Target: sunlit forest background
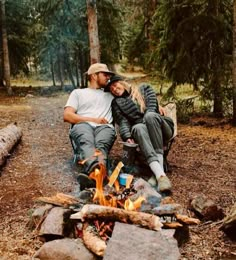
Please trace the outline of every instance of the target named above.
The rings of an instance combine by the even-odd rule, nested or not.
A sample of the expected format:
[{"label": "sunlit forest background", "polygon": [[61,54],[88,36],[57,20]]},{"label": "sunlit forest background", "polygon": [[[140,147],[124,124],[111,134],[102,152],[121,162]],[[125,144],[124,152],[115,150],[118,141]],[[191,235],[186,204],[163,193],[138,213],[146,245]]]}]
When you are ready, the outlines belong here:
[{"label": "sunlit forest background", "polygon": [[113,1],[109,0],[1,0],[1,28],[0,85],[11,93],[11,86],[18,85],[32,86],[37,85],[58,86],[62,89],[66,84],[76,88],[87,87],[87,82],[84,74],[90,63],[89,52],[90,51],[87,10],[88,4],[96,9],[98,29],[100,56],[100,62],[107,63],[111,69],[116,70],[119,63],[119,71],[143,71],[158,92],[167,100],[173,100],[188,107],[189,103],[180,101],[184,94],[186,99],[190,100],[190,109],[194,99],[200,112],[211,113],[215,116],[232,118],[236,122],[235,109],[234,64],[233,49],[234,29],[234,5],[233,0],[120,0]]}]

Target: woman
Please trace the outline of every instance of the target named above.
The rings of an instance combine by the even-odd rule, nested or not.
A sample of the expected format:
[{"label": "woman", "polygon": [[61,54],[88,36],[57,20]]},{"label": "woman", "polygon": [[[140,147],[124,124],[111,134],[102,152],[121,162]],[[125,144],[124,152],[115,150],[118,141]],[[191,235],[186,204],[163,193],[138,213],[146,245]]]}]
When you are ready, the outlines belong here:
[{"label": "woman", "polygon": [[113,75],[108,81],[105,91],[110,91],[115,97],[112,102],[112,110],[115,122],[119,125],[119,130],[122,140],[129,143],[137,143],[148,164],[155,176],[158,186],[159,191],[162,192],[171,191],[171,183],[163,169],[163,146],[172,138],[174,131],[174,124],[171,118],[165,117],[163,108],[159,107],[155,93],[151,86],[143,83],[139,88],[131,85],[118,75]]}]

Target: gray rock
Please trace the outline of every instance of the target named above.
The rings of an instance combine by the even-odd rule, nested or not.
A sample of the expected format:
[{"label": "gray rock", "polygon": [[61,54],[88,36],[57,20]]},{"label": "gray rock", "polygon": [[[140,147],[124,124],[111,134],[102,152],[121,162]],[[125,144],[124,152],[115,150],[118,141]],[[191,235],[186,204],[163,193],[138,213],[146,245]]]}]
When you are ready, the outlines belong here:
[{"label": "gray rock", "polygon": [[145,198],[145,201],[143,202],[142,203],[140,211],[150,213],[152,209],[160,205],[162,198],[162,196],[147,182],[144,179],[140,178],[134,183],[134,189],[138,192],[129,198],[134,201],[135,200],[141,196]]},{"label": "gray rock", "polygon": [[174,231],[168,233],[168,234],[162,231],[155,231],[149,230],[132,225],[116,222],[111,238],[108,243],[107,248],[104,255],[103,260],[133,260],[142,259],[155,260],[160,259],[171,260],[175,260],[180,259],[180,253],[177,245],[177,241],[173,237]]},{"label": "gray rock", "polygon": [[47,241],[48,240],[55,237],[62,237],[67,236],[71,233],[72,225],[69,219],[71,213],[71,209],[64,209],[60,207],[55,207],[50,210],[50,211],[46,218],[42,224],[40,230],[39,235],[44,237]]},{"label": "gray rock", "polygon": [[75,239],[63,238],[65,239],[60,239],[51,241],[46,243],[37,251],[33,257],[34,260],[38,259],[43,260],[95,260],[96,258],[84,245],[81,241],[80,239]]}]

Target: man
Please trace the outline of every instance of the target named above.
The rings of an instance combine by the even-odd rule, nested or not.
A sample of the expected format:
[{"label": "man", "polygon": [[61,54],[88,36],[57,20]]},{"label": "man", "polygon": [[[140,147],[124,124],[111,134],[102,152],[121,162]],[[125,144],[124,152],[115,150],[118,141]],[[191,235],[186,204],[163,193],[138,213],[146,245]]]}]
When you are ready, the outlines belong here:
[{"label": "man", "polygon": [[90,81],[89,87],[84,89],[76,89],[72,91],[65,106],[64,113],[64,121],[73,125],[70,131],[70,135],[78,148],[80,156],[80,160],[85,160],[84,167],[84,173],[80,173],[78,176],[78,180],[80,183],[81,190],[87,187],[91,187],[95,183],[87,176],[98,166],[98,162],[102,163],[106,166],[107,162],[107,157],[116,137],[116,133],[113,124],[113,120],[111,108],[111,103],[113,98],[112,94],[108,92],[104,92],[102,88],[104,88],[108,80],[114,73],[109,70],[106,64],[96,63],[90,66],[87,72],[89,83]]}]

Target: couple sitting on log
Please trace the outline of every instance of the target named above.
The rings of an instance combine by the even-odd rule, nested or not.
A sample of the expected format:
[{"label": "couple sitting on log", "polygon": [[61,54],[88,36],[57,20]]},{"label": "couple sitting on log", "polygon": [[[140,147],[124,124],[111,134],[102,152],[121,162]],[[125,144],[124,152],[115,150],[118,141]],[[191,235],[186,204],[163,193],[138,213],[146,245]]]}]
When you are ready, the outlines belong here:
[{"label": "couple sitting on log", "polygon": [[[79,149],[80,160],[85,160],[84,167],[84,172],[77,175],[81,190],[87,187],[93,186],[94,182],[88,176],[95,168],[99,166],[98,162],[107,166],[108,154],[113,145],[116,138],[116,133],[113,121],[119,126],[119,132],[123,141],[129,143],[137,143],[145,159],[153,173],[153,178],[150,179],[150,183],[154,186],[158,184],[158,190],[161,192],[171,191],[171,183],[164,171],[163,166],[163,146],[172,138],[174,131],[174,124],[171,118],[166,117],[164,109],[158,105],[156,94],[150,85],[144,83],[139,87],[131,85],[120,76],[115,74],[109,70],[106,64],[96,63],[90,66],[87,72],[88,79],[90,83],[88,88],[73,90],[69,97],[64,109],[64,121],[72,124],[70,131],[70,137]],[[99,151],[95,157],[95,151]]]}]

